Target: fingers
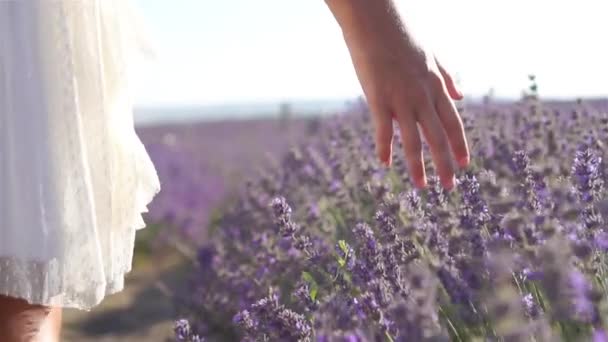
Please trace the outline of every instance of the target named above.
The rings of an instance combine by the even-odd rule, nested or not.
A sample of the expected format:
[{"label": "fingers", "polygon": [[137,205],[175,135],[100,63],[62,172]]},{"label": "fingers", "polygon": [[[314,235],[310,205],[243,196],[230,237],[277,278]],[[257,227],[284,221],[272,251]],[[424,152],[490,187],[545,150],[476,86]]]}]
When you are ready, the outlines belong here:
[{"label": "fingers", "polygon": [[375,129],[375,138],[376,152],[380,161],[388,167],[392,163],[393,119],[398,121],[402,144],[412,182],[417,188],[424,188],[427,182],[422,151],[422,143],[418,126],[423,133],[430,149],[437,174],[444,188],[451,190],[455,184],[453,160],[462,168],[468,166],[470,158],[464,127],[460,116],[452,100],[458,100],[464,98],[450,75],[435,58],[437,67],[427,79],[413,78],[414,83],[405,84],[393,88],[392,93],[404,93],[397,89],[406,90],[407,96],[387,96],[397,101],[386,101],[387,105],[377,105],[383,102],[368,101],[371,110]]},{"label": "fingers", "polygon": [[454,172],[451,163],[451,158],[449,153],[448,142],[445,131],[433,105],[427,97],[420,105],[416,116],[422,128],[425,137],[429,146],[436,169],[439,176],[444,187],[449,190],[453,188],[455,183]]},{"label": "fingers", "polygon": [[417,188],[425,188],[427,180],[424,167],[422,151],[422,145],[418,129],[417,123],[413,114],[402,112],[408,107],[401,107],[400,111],[397,115],[401,138],[405,156],[412,181]]},{"label": "fingers", "polygon": [[443,67],[435,57],[435,61],[444,80],[445,84],[446,87],[450,96],[453,100],[462,100],[463,98],[463,94],[458,89],[452,77]]},{"label": "fingers", "polygon": [[436,100],[436,106],[438,115],[448,139],[456,161],[461,168],[468,166],[470,158],[464,127],[459,114],[453,102],[448,97],[445,93],[440,93]]},{"label": "fingers", "polygon": [[463,98],[462,93],[458,90],[452,77],[439,62],[436,58],[434,59],[443,79],[443,84],[445,87],[436,98],[435,103],[439,117],[442,123],[446,133],[455,158],[460,167],[464,167],[468,166],[470,158],[464,127],[459,114],[453,102],[445,94],[445,89],[453,100],[459,100]]},{"label": "fingers", "polygon": [[392,162],[392,152],[393,130],[393,122],[391,114],[389,110],[382,109],[379,105],[373,108],[373,121],[375,129],[375,138],[376,152],[379,159],[385,166],[390,166]]}]

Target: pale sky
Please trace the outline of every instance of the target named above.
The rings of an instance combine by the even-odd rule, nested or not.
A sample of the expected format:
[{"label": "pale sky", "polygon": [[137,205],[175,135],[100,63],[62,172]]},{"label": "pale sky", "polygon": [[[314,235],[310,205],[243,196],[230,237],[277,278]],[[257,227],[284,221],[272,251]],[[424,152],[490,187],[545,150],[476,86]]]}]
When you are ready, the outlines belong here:
[{"label": "pale sky", "polygon": [[[134,90],[136,103],[142,105],[220,104],[224,103],[294,99],[327,99],[359,96],[361,91],[339,28],[322,0],[136,0],[156,49],[157,60],[145,64],[137,74]],[[555,97],[608,96],[608,2],[604,0],[549,1],[533,0],[397,0],[404,17],[424,43],[428,44],[447,68],[459,77],[465,94],[480,96],[492,87],[498,96],[518,96],[527,85],[527,74],[537,74],[541,95]]]}]

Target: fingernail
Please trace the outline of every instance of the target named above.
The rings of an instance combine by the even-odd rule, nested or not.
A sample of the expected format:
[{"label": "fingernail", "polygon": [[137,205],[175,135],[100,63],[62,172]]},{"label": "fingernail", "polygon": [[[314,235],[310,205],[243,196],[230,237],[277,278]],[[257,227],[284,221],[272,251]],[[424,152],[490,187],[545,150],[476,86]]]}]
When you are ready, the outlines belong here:
[{"label": "fingernail", "polygon": [[462,168],[463,168],[467,167],[470,161],[469,155],[461,158],[458,161],[459,166]]},{"label": "fingernail", "polygon": [[388,168],[389,166],[390,168],[391,162],[390,158],[380,158],[380,163],[382,166]]}]

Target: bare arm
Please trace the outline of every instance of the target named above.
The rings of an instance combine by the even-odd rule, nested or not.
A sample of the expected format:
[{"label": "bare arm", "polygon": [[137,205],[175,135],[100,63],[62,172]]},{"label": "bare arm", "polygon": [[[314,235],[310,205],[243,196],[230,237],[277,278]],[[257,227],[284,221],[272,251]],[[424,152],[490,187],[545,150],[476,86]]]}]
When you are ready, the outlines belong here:
[{"label": "bare arm", "polygon": [[432,54],[421,46],[409,31],[396,9],[392,0],[325,0],[341,28],[359,80],[368,102],[374,119],[377,154],[381,161],[387,165],[391,164],[393,129],[393,119],[398,122],[405,154],[410,174],[416,186],[421,187],[426,186],[426,172],[423,164],[421,139],[418,126],[429,145],[436,168],[444,187],[451,189],[454,185],[454,173],[452,155],[460,167],[466,167],[469,162],[469,153],[463,124],[452,100],[458,100],[462,98],[451,77]]}]

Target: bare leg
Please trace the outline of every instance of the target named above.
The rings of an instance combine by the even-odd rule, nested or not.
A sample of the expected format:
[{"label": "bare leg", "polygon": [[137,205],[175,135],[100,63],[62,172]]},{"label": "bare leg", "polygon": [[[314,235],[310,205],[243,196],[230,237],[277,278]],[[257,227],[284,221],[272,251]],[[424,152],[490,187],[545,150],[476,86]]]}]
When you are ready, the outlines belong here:
[{"label": "bare leg", "polygon": [[3,341],[10,342],[58,342],[59,338],[61,323],[61,309],[57,308],[51,308],[38,305],[32,305],[23,300],[4,296],[0,296],[0,331],[3,332]]}]

